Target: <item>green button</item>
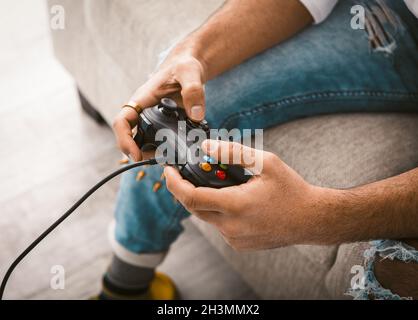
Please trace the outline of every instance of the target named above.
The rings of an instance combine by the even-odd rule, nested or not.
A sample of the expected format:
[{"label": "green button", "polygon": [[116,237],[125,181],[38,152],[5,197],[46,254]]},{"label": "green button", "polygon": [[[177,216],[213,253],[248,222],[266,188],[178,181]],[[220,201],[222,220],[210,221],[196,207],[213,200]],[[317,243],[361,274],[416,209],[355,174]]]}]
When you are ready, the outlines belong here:
[{"label": "green button", "polygon": [[228,165],[224,164],[219,164],[219,167],[224,170],[227,170],[228,169]]}]

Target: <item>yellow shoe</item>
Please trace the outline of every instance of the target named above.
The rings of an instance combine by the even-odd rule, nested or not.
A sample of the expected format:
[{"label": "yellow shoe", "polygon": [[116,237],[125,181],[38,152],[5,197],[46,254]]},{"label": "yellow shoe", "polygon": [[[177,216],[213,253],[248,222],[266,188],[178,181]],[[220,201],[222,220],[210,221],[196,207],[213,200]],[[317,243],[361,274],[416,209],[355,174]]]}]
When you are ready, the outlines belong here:
[{"label": "yellow shoe", "polygon": [[149,287],[147,300],[174,300],[178,299],[178,293],[176,287],[174,283],[170,277],[160,272],[156,272],[155,276]]},{"label": "yellow shoe", "polygon": [[173,300],[178,299],[178,293],[176,287],[174,283],[170,277],[160,272],[156,272],[154,277],[148,289],[142,293],[138,294],[129,294],[120,292],[114,292],[117,290],[112,290],[103,283],[102,292],[98,295],[94,297],[90,298],[90,300]]}]

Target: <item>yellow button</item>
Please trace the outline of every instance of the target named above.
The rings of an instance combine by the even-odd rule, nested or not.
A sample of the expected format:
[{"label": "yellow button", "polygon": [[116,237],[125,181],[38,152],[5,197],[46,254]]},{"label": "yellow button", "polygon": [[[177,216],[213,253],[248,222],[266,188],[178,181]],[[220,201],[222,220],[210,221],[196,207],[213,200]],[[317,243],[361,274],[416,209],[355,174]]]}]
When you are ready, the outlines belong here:
[{"label": "yellow button", "polygon": [[212,166],[208,163],[200,163],[200,168],[204,171],[206,172],[210,172],[212,170]]}]

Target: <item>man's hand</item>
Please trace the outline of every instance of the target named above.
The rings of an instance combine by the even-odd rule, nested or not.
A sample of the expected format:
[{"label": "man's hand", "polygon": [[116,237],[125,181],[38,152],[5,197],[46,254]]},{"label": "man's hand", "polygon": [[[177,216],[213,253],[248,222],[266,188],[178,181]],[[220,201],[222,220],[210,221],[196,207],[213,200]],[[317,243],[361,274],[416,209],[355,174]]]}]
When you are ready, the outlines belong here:
[{"label": "man's hand", "polygon": [[[205,70],[203,64],[197,59],[189,54],[173,52],[147,82],[136,90],[130,101],[144,108],[150,107],[156,105],[162,97],[170,97],[177,101],[180,106],[184,106],[189,118],[196,121],[203,120],[205,113],[205,99],[204,94]],[[137,125],[138,115],[136,111],[132,108],[123,108],[114,121],[113,126],[119,148],[134,161],[139,161],[142,157],[141,153],[132,136],[132,129]]]},{"label": "man's hand", "polygon": [[213,158],[220,159],[225,163],[225,153],[229,155],[229,159],[246,159],[240,163],[245,167],[249,159],[254,159],[251,164],[263,162],[263,169],[261,174],[253,177],[246,183],[236,186],[219,189],[196,187],[182,178],[173,167],[165,167],[165,173],[168,190],[193,214],[217,227],[231,246],[237,249],[265,249],[294,244],[334,244],[375,239],[418,239],[418,168],[403,174],[356,188],[344,190],[325,188],[310,185],[274,154],[253,149],[235,143],[207,140],[202,144],[202,149]]},{"label": "man's hand", "polygon": [[[320,242],[327,230],[322,221],[322,204],[327,204],[322,199],[324,195],[323,189],[311,185],[306,182],[293,170],[283,162],[274,154],[253,149],[234,143],[210,140],[206,140],[202,145],[202,149],[213,158],[220,159],[222,154],[228,153],[230,160],[235,159],[254,159],[252,163],[262,161],[263,169],[260,175],[252,177],[248,182],[241,185],[219,189],[196,187],[181,177],[177,170],[171,167],[166,167],[164,171],[168,190],[181,202],[186,209],[200,218],[216,226],[230,245],[236,249],[264,249],[299,243]],[[250,169],[242,160],[241,164]]]}]

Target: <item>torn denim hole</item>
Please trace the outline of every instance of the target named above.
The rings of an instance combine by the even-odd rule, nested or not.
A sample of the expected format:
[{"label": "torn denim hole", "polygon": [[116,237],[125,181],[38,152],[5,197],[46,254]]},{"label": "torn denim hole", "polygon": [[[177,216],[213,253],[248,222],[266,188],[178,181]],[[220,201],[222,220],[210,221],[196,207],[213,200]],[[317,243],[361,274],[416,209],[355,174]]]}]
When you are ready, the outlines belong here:
[{"label": "torn denim hole", "polygon": [[374,52],[380,52],[388,56],[393,54],[397,47],[396,38],[398,34],[403,32],[404,28],[397,14],[386,4],[385,0],[378,0],[368,1],[362,0],[361,3],[365,10],[365,28],[371,48]]},{"label": "torn denim hole", "polygon": [[374,266],[377,256],[383,259],[398,260],[406,263],[413,262],[418,263],[418,250],[400,241],[388,240],[379,240],[370,242],[371,247],[364,252],[365,264],[364,283],[362,288],[353,289],[349,289],[346,294],[351,296],[356,300],[367,300],[371,299],[378,300],[411,300],[411,297],[401,297],[390,290],[383,288],[374,275]]}]

